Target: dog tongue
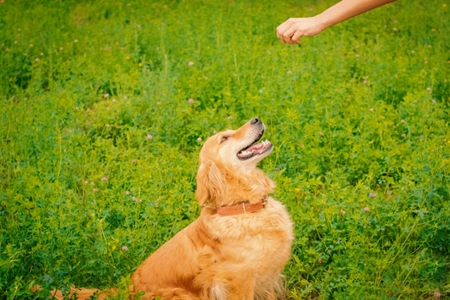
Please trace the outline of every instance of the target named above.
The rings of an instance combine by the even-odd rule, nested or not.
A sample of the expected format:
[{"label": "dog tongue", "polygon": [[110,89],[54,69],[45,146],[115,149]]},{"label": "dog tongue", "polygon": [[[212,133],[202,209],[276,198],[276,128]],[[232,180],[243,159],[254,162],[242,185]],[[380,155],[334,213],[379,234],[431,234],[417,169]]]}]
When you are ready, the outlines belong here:
[{"label": "dog tongue", "polygon": [[253,145],[246,150],[248,152],[255,152],[260,153],[258,152],[263,152],[270,143],[268,140],[266,140],[261,143]]},{"label": "dog tongue", "polygon": [[263,143],[259,143],[259,144],[252,145],[251,147],[246,150],[246,151],[250,152],[254,152],[260,150],[262,148],[264,148],[264,144]]},{"label": "dog tongue", "polygon": [[246,149],[238,153],[237,156],[244,159],[245,158],[249,158],[255,156],[253,155],[258,155],[263,153],[271,144],[269,141],[266,140],[261,143],[253,145]]}]

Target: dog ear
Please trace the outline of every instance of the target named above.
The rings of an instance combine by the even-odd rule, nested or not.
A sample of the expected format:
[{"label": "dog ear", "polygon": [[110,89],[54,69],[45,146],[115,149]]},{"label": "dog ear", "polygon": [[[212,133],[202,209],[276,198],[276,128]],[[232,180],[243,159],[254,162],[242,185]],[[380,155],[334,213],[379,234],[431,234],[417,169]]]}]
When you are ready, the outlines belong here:
[{"label": "dog ear", "polygon": [[198,171],[197,176],[197,183],[196,196],[198,200],[200,205],[205,205],[209,201],[212,203],[216,202],[216,199],[220,199],[223,193],[226,186],[224,175],[225,175],[221,168],[213,162],[207,162],[201,164]]}]

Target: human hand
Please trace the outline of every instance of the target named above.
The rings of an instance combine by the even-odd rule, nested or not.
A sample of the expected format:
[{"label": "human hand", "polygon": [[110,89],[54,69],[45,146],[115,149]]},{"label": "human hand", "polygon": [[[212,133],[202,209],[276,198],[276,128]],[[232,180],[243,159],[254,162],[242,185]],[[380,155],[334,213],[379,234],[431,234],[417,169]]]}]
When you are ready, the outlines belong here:
[{"label": "human hand", "polygon": [[286,21],[277,27],[276,33],[278,38],[284,43],[292,44],[297,44],[301,43],[300,38],[304,36],[311,36],[316,35],[323,31],[326,28],[322,24],[317,16],[316,17],[304,18],[291,18]]}]

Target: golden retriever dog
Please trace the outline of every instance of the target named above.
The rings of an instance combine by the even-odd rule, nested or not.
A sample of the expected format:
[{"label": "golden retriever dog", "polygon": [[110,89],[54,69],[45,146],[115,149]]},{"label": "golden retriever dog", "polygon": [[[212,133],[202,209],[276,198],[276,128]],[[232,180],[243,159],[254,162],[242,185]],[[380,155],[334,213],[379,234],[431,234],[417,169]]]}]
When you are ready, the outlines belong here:
[{"label": "golden retriever dog", "polygon": [[[255,165],[272,152],[274,146],[266,140],[259,143],[265,130],[264,124],[256,117],[237,130],[228,130],[215,134],[205,142],[200,152],[196,196],[202,208],[200,216],[192,223],[159,248],[138,267],[131,279],[133,284],[130,288],[131,293],[145,292],[141,299],[175,299],[192,300],[196,299],[229,300],[278,299],[284,297],[281,274],[290,256],[293,233],[292,222],[283,204],[269,196],[273,191],[274,183]],[[95,290],[83,290],[78,290],[78,298],[89,297]]]}]

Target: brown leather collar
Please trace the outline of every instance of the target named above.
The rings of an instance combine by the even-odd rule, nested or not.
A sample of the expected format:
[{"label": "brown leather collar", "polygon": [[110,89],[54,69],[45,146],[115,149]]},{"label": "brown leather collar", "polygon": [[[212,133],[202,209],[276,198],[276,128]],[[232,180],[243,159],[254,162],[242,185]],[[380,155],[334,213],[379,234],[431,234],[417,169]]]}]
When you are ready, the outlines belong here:
[{"label": "brown leather collar", "polygon": [[256,203],[242,202],[232,205],[228,206],[224,206],[217,208],[217,214],[221,216],[228,216],[248,213],[252,213],[265,209],[267,202],[267,196]]}]

